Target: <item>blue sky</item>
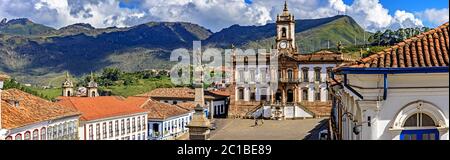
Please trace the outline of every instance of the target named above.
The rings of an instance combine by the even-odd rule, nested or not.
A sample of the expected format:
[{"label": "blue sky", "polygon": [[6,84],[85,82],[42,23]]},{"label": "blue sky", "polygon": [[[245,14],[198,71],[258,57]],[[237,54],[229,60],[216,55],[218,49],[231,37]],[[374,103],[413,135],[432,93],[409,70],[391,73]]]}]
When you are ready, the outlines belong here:
[{"label": "blue sky", "polygon": [[[282,11],[284,2],[280,0],[0,0],[0,18],[28,18],[35,22],[58,28],[75,23],[88,23],[98,28],[115,26],[120,27],[132,26],[152,21],[179,21],[196,23],[216,32],[235,24],[244,25],[262,25],[274,22],[276,15]],[[339,13],[345,13],[353,18],[363,27],[367,30],[372,31],[388,29],[397,29],[401,27],[435,27],[449,20],[448,12],[449,0],[288,0],[289,9],[297,18],[304,19],[323,18],[333,16]]]}]

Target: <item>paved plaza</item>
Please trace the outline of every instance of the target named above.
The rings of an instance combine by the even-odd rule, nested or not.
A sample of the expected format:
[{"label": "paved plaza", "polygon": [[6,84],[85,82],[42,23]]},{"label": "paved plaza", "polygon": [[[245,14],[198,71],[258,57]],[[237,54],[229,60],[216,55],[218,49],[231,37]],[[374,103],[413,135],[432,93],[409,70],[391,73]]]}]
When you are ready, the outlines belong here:
[{"label": "paved plaza", "polygon": [[322,118],[320,119],[289,120],[275,121],[277,120],[264,120],[264,124],[261,124],[255,127],[255,121],[251,119],[215,119],[217,129],[211,132],[211,140],[314,140],[318,138],[318,132],[319,132],[327,127],[327,118]]}]

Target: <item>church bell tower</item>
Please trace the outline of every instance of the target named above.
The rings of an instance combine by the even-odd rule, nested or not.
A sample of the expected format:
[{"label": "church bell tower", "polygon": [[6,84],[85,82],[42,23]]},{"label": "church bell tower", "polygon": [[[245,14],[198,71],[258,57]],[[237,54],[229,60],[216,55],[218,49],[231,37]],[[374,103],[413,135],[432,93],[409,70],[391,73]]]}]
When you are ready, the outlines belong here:
[{"label": "church bell tower", "polygon": [[295,38],[295,20],[294,16],[290,13],[289,12],[287,3],[285,0],[284,9],[281,15],[277,15],[277,22],[276,20],[277,31],[276,44],[275,49],[277,49],[283,54],[287,53],[290,54],[297,54],[297,48]]},{"label": "church bell tower", "polygon": [[74,95],[73,83],[70,79],[69,73],[67,72],[66,71],[65,80],[62,85],[62,96],[66,97],[70,97]]}]

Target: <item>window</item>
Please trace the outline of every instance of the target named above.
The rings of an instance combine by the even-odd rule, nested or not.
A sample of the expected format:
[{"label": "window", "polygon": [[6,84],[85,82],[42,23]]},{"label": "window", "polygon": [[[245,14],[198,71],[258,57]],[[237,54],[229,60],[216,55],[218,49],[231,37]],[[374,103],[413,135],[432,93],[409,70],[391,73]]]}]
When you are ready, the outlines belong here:
[{"label": "window", "polygon": [[243,88],[239,88],[238,91],[239,96],[239,100],[244,100],[244,89]]},{"label": "window", "polygon": [[293,76],[293,72],[290,68],[288,71],[288,79],[289,81],[293,81],[294,77]]},{"label": "window", "polygon": [[321,92],[319,88],[317,91],[316,89],[315,96],[315,101],[320,101],[321,97]]},{"label": "window", "polygon": [[93,125],[89,125],[89,140],[93,140],[94,139],[93,134]]},{"label": "window", "polygon": [[244,58],[244,64],[246,68],[248,64],[248,57],[246,55]]},{"label": "window", "polygon": [[245,78],[244,71],[243,70],[239,70],[239,80],[242,84],[243,83],[245,82]]},{"label": "window", "polygon": [[278,70],[278,75],[277,79],[279,79],[283,78],[282,75],[282,74],[281,70]]},{"label": "window", "polygon": [[96,130],[95,128],[96,132],[96,140],[100,140],[101,136],[100,138],[100,131],[101,133],[100,129],[100,125],[98,122],[96,125]]},{"label": "window", "polygon": [[303,101],[307,101],[308,99],[308,89],[306,88],[304,89],[302,89],[302,99]]},{"label": "window", "polygon": [[125,133],[125,128],[124,119],[122,119],[121,122],[121,134],[124,135]]},{"label": "window", "polygon": [[306,68],[303,68],[302,71],[303,82],[309,82],[308,71],[310,69]]},{"label": "window", "polygon": [[250,70],[250,82],[255,82],[255,70]]},{"label": "window", "polygon": [[119,136],[119,123],[117,119],[115,122],[115,136]]},{"label": "window", "polygon": [[51,125],[49,128],[48,126],[47,133],[47,137],[50,141],[53,137],[51,136],[53,136],[52,134],[53,132],[53,128]]},{"label": "window", "polygon": [[46,140],[46,132],[47,134],[46,129],[44,126],[41,130],[41,140]]},{"label": "window", "polygon": [[26,131],[28,132],[25,132],[24,136],[24,140],[31,140],[31,135],[30,131]]},{"label": "window", "polygon": [[426,114],[422,113],[416,113],[408,118],[405,122],[403,126],[406,127],[435,127],[436,125],[434,121],[431,117]]},{"label": "window", "polygon": [[132,121],[132,132],[136,132],[136,125],[135,127],[136,123],[135,120],[136,122],[136,120],[133,116]]},{"label": "window", "polygon": [[40,130],[36,129],[33,131],[33,135],[32,139],[35,140],[39,140],[39,131]]},{"label": "window", "polygon": [[110,138],[113,137],[113,123],[111,120],[109,123],[109,136]]},{"label": "window", "polygon": [[130,119],[128,117],[127,121],[126,126],[127,124],[127,133],[130,133],[131,129],[130,131]]},{"label": "window", "polygon": [[141,123],[140,119],[142,118],[138,117],[137,118],[137,131],[140,131],[141,129]]},{"label": "window", "polygon": [[142,116],[142,130],[146,130],[146,121],[145,116]]},{"label": "window", "polygon": [[73,134],[74,122],[69,122],[68,125],[68,134],[71,135]]},{"label": "window", "polygon": [[143,132],[142,134],[141,137],[142,135],[142,140],[145,140],[145,134]]},{"label": "window", "polygon": [[21,134],[17,134],[15,137],[15,140],[22,140],[22,135]]},{"label": "window", "polygon": [[58,133],[59,125],[55,125],[53,128],[53,139],[58,139]]},{"label": "window", "polygon": [[282,37],[285,38],[286,36],[286,32],[287,32],[286,28],[282,28]]},{"label": "window", "polygon": [[318,67],[314,69],[315,71],[315,80],[316,82],[320,82],[321,80],[321,71],[320,73],[321,69],[321,68]]},{"label": "window", "polygon": [[12,140],[12,136],[9,136],[4,139],[6,140]]},{"label": "window", "polygon": [[107,129],[106,122],[104,122],[102,126],[103,139],[106,139],[107,137]]},{"label": "window", "polygon": [[63,134],[63,126],[64,125],[60,124],[58,126],[58,134],[57,132],[58,138],[61,138]]},{"label": "window", "polygon": [[62,127],[63,127],[63,132],[62,137],[66,135],[67,135],[68,127],[68,126],[67,122],[65,122]]},{"label": "window", "polygon": [[330,78],[331,78],[332,68],[333,67],[327,67],[326,71],[327,69],[327,79]]}]

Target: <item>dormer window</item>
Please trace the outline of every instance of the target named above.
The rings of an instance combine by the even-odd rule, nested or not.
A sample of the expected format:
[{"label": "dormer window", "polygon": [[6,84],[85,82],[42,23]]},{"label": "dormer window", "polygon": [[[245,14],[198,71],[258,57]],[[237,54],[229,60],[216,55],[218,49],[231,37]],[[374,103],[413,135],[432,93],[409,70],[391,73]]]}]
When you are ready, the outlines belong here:
[{"label": "dormer window", "polygon": [[8,102],[11,106],[16,107],[20,107],[20,102],[17,100],[9,100]]}]

